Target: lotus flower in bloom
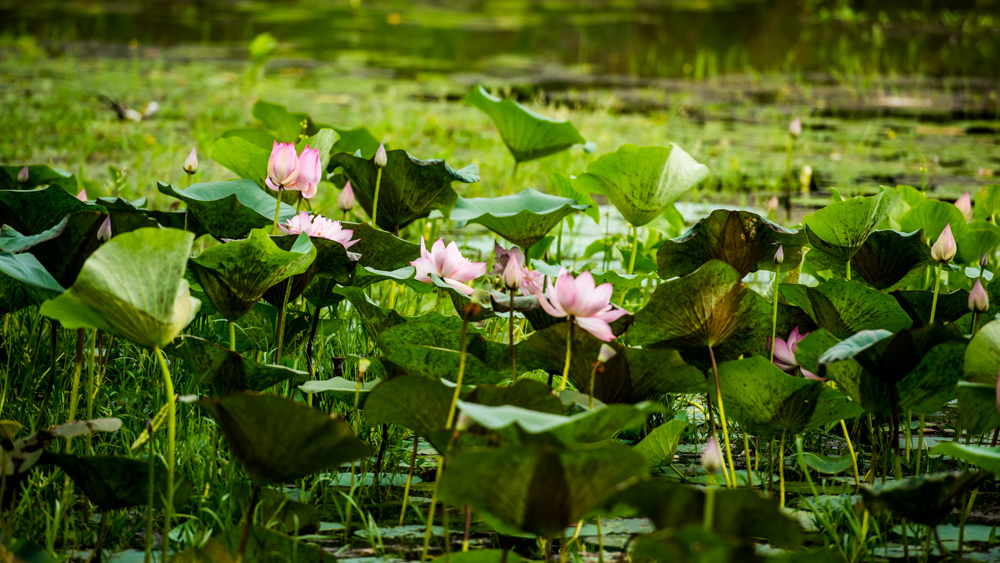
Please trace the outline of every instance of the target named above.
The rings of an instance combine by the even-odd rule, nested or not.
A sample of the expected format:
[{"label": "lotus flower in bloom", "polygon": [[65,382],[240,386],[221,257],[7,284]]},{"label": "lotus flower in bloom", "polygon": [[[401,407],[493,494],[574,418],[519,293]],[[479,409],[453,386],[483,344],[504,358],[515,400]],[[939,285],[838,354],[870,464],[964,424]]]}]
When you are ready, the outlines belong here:
[{"label": "lotus flower in bloom", "polygon": [[355,205],[355,197],[353,192],[353,188],[349,180],[347,181],[343,189],[337,199],[338,208],[342,211],[350,211]]},{"label": "lotus flower in bloom", "polygon": [[550,283],[547,293],[536,292],[540,304],[547,313],[555,317],[571,317],[582,328],[601,340],[610,341],[616,339],[608,324],[627,314],[625,310],[613,306],[610,302],[613,290],[612,284],[606,283],[596,287],[592,274],[587,270],[575,278],[563,268],[554,283]]},{"label": "lotus flower in bloom", "polygon": [[271,154],[268,162],[266,184],[270,189],[277,191],[285,189],[295,189],[299,173],[299,162],[293,143],[280,143],[274,141]]},{"label": "lotus flower in bloom", "polygon": [[967,190],[954,204],[963,214],[967,222],[973,221],[974,217],[970,195]]},{"label": "lotus flower in bloom", "polygon": [[299,156],[298,161],[299,171],[295,189],[301,191],[303,198],[308,199],[312,198],[317,192],[318,185],[323,176],[319,153],[318,150],[311,148],[307,145]]},{"label": "lotus flower in bloom", "polygon": [[950,223],[948,223],[934,244],[931,249],[931,257],[936,261],[944,263],[950,262],[955,256],[957,252],[957,245],[951,230]]},{"label": "lotus flower in bloom", "polygon": [[977,279],[972,289],[969,294],[968,305],[970,311],[977,313],[985,313],[989,308],[989,301],[987,293],[982,284],[980,279]]},{"label": "lotus flower in bloom", "polygon": [[305,232],[308,236],[328,239],[341,243],[345,248],[349,248],[361,239],[351,240],[354,231],[350,229],[343,229],[340,222],[331,220],[320,215],[312,216],[303,211],[291,218],[283,225],[279,225],[280,229],[286,233],[296,235]]},{"label": "lotus flower in bloom", "polygon": [[774,339],[773,347],[774,365],[789,374],[794,374],[797,369],[801,369],[802,375],[810,379],[823,379],[808,371],[801,368],[795,356],[797,344],[805,338],[810,332],[800,333],[797,325],[788,336],[787,340],[779,338]]},{"label": "lotus flower in bloom", "polygon": [[432,283],[431,275],[439,277],[449,286],[467,295],[471,295],[475,292],[467,283],[485,274],[487,263],[473,262],[462,256],[454,240],[446,246],[442,237],[433,244],[431,251],[427,250],[423,237],[421,237],[420,251],[421,257],[409,263],[417,269],[415,279],[424,283]]},{"label": "lotus flower in bloom", "polygon": [[519,290],[524,295],[533,295],[542,289],[542,281],[544,277],[541,272],[530,270],[525,264],[525,257],[521,249],[514,245],[508,251],[495,242],[495,252],[496,260],[491,274],[502,276],[505,287],[511,290]]}]

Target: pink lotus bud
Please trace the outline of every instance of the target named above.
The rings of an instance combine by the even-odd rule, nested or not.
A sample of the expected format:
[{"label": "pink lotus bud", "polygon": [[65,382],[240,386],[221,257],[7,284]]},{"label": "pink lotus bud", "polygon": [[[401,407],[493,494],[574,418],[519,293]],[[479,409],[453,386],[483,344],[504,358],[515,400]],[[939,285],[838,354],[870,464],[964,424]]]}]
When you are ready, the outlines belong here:
[{"label": "pink lotus bud", "polygon": [[387,164],[387,156],[386,151],[384,147],[384,143],[380,143],[380,145],[374,157],[374,163],[380,168],[384,168]]},{"label": "pink lotus bud", "polygon": [[523,280],[523,267],[515,260],[512,259],[508,260],[503,272],[503,281],[504,285],[507,289],[515,291],[519,289]]},{"label": "pink lotus bud", "polygon": [[708,439],[704,447],[701,459],[701,466],[710,474],[714,474],[724,467],[724,463],[723,454],[719,445],[714,436]]},{"label": "pink lotus bud", "polygon": [[970,195],[967,190],[954,204],[963,214],[967,222],[973,221],[974,217]]},{"label": "pink lotus bud", "polygon": [[980,279],[977,279],[969,295],[968,304],[970,311],[977,313],[985,313],[989,308],[989,299]]},{"label": "pink lotus bud", "polygon": [[306,146],[298,158],[299,173],[296,182],[296,189],[302,192],[302,196],[306,199],[310,199],[316,194],[319,182],[323,177],[319,151]]},{"label": "pink lotus bud", "polygon": [[784,257],[783,250],[783,246],[779,244],[779,246],[774,256],[774,261],[777,266],[783,263]]},{"label": "pink lotus bud", "polygon": [[957,245],[955,240],[949,222],[934,244],[931,249],[931,257],[936,261],[944,263],[950,262],[955,256],[957,252]]},{"label": "pink lotus bud", "polygon": [[19,172],[17,176],[17,181],[21,183],[26,183],[29,178],[29,171],[28,166],[24,166]]},{"label": "pink lotus bud", "polygon": [[767,211],[772,212],[776,211],[779,206],[779,201],[776,196],[772,196],[768,201],[766,207]]},{"label": "pink lotus bud", "polygon": [[788,130],[790,135],[793,139],[797,139],[801,135],[802,131],[802,123],[800,118],[796,117],[789,125],[789,129]]},{"label": "pink lotus bud", "polygon": [[88,197],[86,191],[84,187],[76,196],[77,199],[84,202],[88,201]]},{"label": "pink lotus bud", "polygon": [[602,344],[599,353],[598,357],[598,361],[602,363],[606,363],[612,359],[617,353],[614,348],[606,344]]},{"label": "pink lotus bud", "polygon": [[102,241],[110,240],[112,236],[112,231],[111,218],[109,214],[102,223],[97,233],[97,238]]},{"label": "pink lotus bud", "polygon": [[192,148],[189,154],[185,160],[183,165],[183,169],[187,174],[192,175],[195,173],[198,167],[198,160],[197,155],[196,148]]},{"label": "pink lotus bud", "polygon": [[287,189],[295,185],[299,172],[298,156],[292,143],[279,143],[275,140],[268,163],[266,183],[269,188],[276,191]]},{"label": "pink lotus bud", "polygon": [[349,180],[348,180],[337,199],[338,208],[343,211],[350,211],[355,205],[355,197],[353,192],[353,188]]},{"label": "pink lotus bud", "polygon": [[984,254],[979,263],[981,267],[981,268],[985,269],[988,265],[989,263],[989,254],[987,253],[985,254]]}]

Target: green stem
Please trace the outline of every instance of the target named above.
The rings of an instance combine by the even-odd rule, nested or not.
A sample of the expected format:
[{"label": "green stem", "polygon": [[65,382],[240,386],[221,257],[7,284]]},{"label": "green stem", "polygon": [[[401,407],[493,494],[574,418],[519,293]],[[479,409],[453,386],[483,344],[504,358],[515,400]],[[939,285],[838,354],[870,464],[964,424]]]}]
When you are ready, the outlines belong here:
[{"label": "green stem", "polygon": [[466,363],[466,348],[468,320],[468,315],[463,315],[463,322],[461,334],[461,348],[459,368],[458,374],[456,380],[456,385],[452,400],[450,405],[446,428],[452,430],[454,421],[457,403],[461,391]]},{"label": "green stem", "polygon": [[922,457],[924,441],[925,415],[921,413],[920,418],[918,436],[918,447],[916,453],[916,462],[915,475],[920,476],[920,468]]},{"label": "green stem", "polygon": [[[431,540],[433,533],[432,529],[433,525],[438,492],[438,485],[441,479],[441,471],[439,471],[438,477],[435,479],[429,511],[422,553],[421,554],[421,563],[426,562]],[[443,469],[444,461],[444,456],[438,456],[438,467]]]},{"label": "green stem", "polygon": [[281,308],[278,313],[279,317],[278,321],[277,336],[277,344],[275,364],[280,365],[282,360],[283,348],[283,340],[285,324],[285,312],[290,295],[292,285],[291,278],[286,278],[286,287]]},{"label": "green stem", "polygon": [[783,430],[782,436],[780,441],[779,450],[779,472],[780,494],[779,507],[784,509],[785,503],[785,489],[784,466],[784,450],[787,430]]},{"label": "green stem", "polygon": [[229,319],[228,323],[228,327],[230,343],[230,350],[236,352],[235,326],[233,321]]},{"label": "green stem", "polygon": [[775,274],[775,287],[773,299],[772,322],[771,354],[770,362],[773,363],[776,338],[776,324],[778,304],[778,299],[780,280],[780,266],[777,266]]},{"label": "green stem", "polygon": [[634,268],[636,258],[638,243],[638,228],[634,225],[632,225],[633,235],[633,240],[632,249],[629,261],[627,272],[628,275],[632,275]]},{"label": "green stem", "polygon": [[705,487],[705,502],[703,520],[703,526],[706,531],[711,532],[714,518],[714,496],[715,488],[711,486]]},{"label": "green stem", "polygon": [[598,536],[599,552],[598,556],[599,556],[598,563],[604,563],[604,546],[602,528],[602,520],[600,516],[598,516],[596,521]]},{"label": "green stem", "polygon": [[595,362],[592,367],[590,376],[589,389],[589,397],[588,408],[593,411],[594,405],[594,392],[596,375],[598,366],[598,362]]},{"label": "green stem", "polygon": [[846,272],[845,279],[849,281],[851,280],[851,265],[850,267],[851,262],[849,258],[846,262]]},{"label": "green stem", "polygon": [[929,322],[928,324],[933,324],[935,319],[936,309],[940,288],[940,279],[942,271],[942,266],[939,264],[936,270],[935,275],[934,291],[933,295],[931,312]]},{"label": "green stem", "polygon": [[378,206],[380,187],[382,172],[382,168],[378,167],[377,176],[375,192],[373,205],[372,220],[372,226],[375,227],[377,226],[377,216]]},{"label": "green stem", "polygon": [[562,391],[566,389],[570,367],[571,359],[572,338],[574,325],[575,324],[572,316],[568,316],[567,319],[569,325],[567,333],[566,350],[566,354],[564,368],[559,390]]},{"label": "green stem", "polygon": [[860,477],[856,454],[852,444],[846,424],[843,419],[840,422],[841,428],[851,456],[853,470],[856,482],[856,490],[859,490],[860,484]]},{"label": "green stem", "polygon": [[736,486],[736,474],[731,449],[720,384],[717,366],[714,356],[714,352],[710,344],[708,348],[714,375],[717,395],[719,406],[719,416],[721,424],[729,469],[727,480],[734,489]]},{"label": "green stem", "polygon": [[980,326],[981,314],[977,311],[974,315],[974,319],[973,323],[971,337],[975,337],[979,330]]},{"label": "green stem", "polygon": [[171,513],[173,508],[175,459],[176,413],[176,406],[172,378],[164,357],[159,347],[154,347],[153,351],[161,368],[164,382],[165,392],[168,403],[167,434],[167,491],[164,510],[163,557],[164,562],[169,561],[169,542]]},{"label": "green stem", "polygon": [[148,498],[148,508],[145,538],[145,556],[144,563],[150,563],[152,560],[152,555],[154,516],[154,475],[155,457],[153,449],[153,439],[154,427],[151,420],[147,420],[147,438],[149,467]]},{"label": "green stem", "polygon": [[[94,366],[96,359],[98,341],[97,343],[97,336],[98,332],[95,328],[91,333],[91,349],[88,360],[88,369],[86,389],[87,397],[87,420],[93,419],[93,402],[95,393]],[[92,446],[92,434],[87,434],[87,455],[93,455]]]},{"label": "green stem", "polygon": [[748,479],[748,486],[753,489],[753,481],[752,468],[749,455],[749,437],[745,427],[740,427],[743,432],[744,446],[744,453],[746,462],[746,466]]},{"label": "green stem", "polygon": [[281,201],[282,189],[279,185],[278,193],[276,199],[276,209],[274,218],[272,234],[279,234],[278,224],[279,218],[280,209]]},{"label": "green stem", "polygon": [[515,293],[512,289],[510,293],[510,300],[509,321],[508,325],[509,331],[509,349],[512,366],[513,376],[513,380],[516,384],[518,376],[516,366],[516,357],[514,343],[514,311]]},{"label": "green stem", "polygon": [[413,446],[407,480],[405,485],[402,505],[399,523],[401,527],[403,524],[408,501],[409,493],[415,469],[415,465],[418,448],[418,437],[416,433],[413,434]]}]

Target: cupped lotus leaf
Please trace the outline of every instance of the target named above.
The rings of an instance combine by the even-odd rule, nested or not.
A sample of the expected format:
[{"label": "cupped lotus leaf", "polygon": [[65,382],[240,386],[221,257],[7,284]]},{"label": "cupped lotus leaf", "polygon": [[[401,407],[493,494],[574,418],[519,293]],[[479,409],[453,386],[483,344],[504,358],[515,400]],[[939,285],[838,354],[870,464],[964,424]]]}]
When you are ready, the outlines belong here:
[{"label": "cupped lotus leaf", "polygon": [[316,248],[306,234],[299,235],[289,251],[282,250],[263,230],[253,229],[248,238],[211,247],[189,261],[190,268],[214,306],[230,321],[236,321],[252,309],[268,289],[291,276],[304,273],[316,258]]},{"label": "cupped lotus leaf", "polygon": [[518,163],[530,161],[563,151],[575,145],[587,143],[570,121],[561,121],[546,117],[526,108],[514,100],[508,99],[502,100],[487,93],[483,86],[476,86],[462,101],[484,112],[494,123],[508,149]]},{"label": "cupped lotus leaf", "polygon": [[28,179],[24,182],[19,181],[18,176],[25,165],[16,166],[0,166],[0,190],[30,190],[37,187],[56,184],[69,189],[76,187],[77,181],[74,175],[58,168],[39,164],[27,165],[28,171]]},{"label": "cupped lotus leaf", "polygon": [[1000,412],[997,407],[997,384],[976,383],[965,381],[958,381],[956,388],[959,419],[962,429],[973,435],[983,434],[991,431],[1000,426]]},{"label": "cupped lotus leaf", "polygon": [[604,194],[629,223],[637,227],[647,224],[658,216],[684,193],[709,175],[709,170],[676,145],[672,144],[668,147],[654,146],[640,147],[628,144],[613,152],[603,155],[588,165],[587,172],[574,179],[578,191]]},{"label": "cupped lotus leaf", "polygon": [[217,140],[210,149],[211,158],[216,162],[236,174],[239,178],[251,181],[260,189],[264,188],[270,154],[270,150],[261,147],[238,137],[228,137]]},{"label": "cupped lotus leaf", "polygon": [[588,512],[598,506],[624,482],[644,472],[648,464],[643,456],[625,446],[611,443],[603,445],[579,447],[571,449],[555,448],[538,444],[513,446],[460,453],[451,460],[441,477],[439,496],[445,503],[456,506],[469,504],[478,512],[486,513],[517,529],[545,537],[550,537],[577,522]]},{"label": "cupped lotus leaf", "polygon": [[9,313],[26,307],[39,305],[49,299],[53,299],[65,290],[32,254],[28,253],[16,254],[0,253],[0,313]]},{"label": "cupped lotus leaf", "polygon": [[[917,328],[928,324],[934,296],[931,290],[897,290],[889,293],[913,321],[913,327]],[[939,292],[935,313],[935,322],[953,322],[969,314],[968,302],[969,292],[963,288],[949,293]]]},{"label": "cupped lotus leaf", "polygon": [[[150,462],[141,460],[116,456],[82,456],[47,453],[43,457],[40,463],[56,465],[66,473],[95,506],[105,511],[137,506],[147,506],[149,501]],[[162,508],[167,494],[167,469],[161,464],[157,462],[153,472],[154,489],[153,494],[154,508]],[[193,485],[182,475],[176,474],[174,486],[173,507],[182,507],[193,491]]]},{"label": "cupped lotus leaf", "polygon": [[[898,517],[917,524],[935,526],[941,523],[957,508],[961,505],[965,494],[979,486],[989,475],[984,472],[955,472],[920,475],[877,485],[863,485],[861,489],[862,499],[866,508],[876,514],[887,511]],[[943,448],[937,446],[935,451]]]},{"label": "cupped lotus leaf", "polygon": [[[616,341],[608,344],[617,354],[597,369],[594,384],[594,398],[605,403],[634,403],[644,400],[652,400],[668,393],[699,393],[704,387],[705,378],[700,370],[685,363],[677,351],[627,347]],[[564,367],[568,323],[558,323],[535,332],[517,346],[519,366],[528,365],[555,375],[561,374]],[[577,389],[589,393],[591,376],[603,342],[584,330],[574,328],[569,379]]]},{"label": "cupped lotus leaf", "polygon": [[1000,447],[984,447],[950,441],[945,441],[932,448],[931,453],[938,455],[947,455],[957,459],[969,462],[979,467],[984,470],[1000,476]]},{"label": "cupped lotus leaf", "polygon": [[116,236],[104,244],[88,258],[72,287],[54,299],[43,304],[40,313],[59,321],[67,328],[100,328],[145,347],[163,347],[177,336],[193,319],[201,302],[191,297],[188,282],[183,278],[186,264],[194,239],[194,234],[178,230],[145,228]]},{"label": "cupped lotus leaf", "polygon": [[879,225],[889,214],[900,198],[899,192],[890,188],[882,188],[877,195],[854,198],[834,203],[819,210],[803,219],[806,234],[810,245],[817,250],[831,255],[845,263],[854,256]]},{"label": "cupped lotus leaf", "polygon": [[331,396],[336,400],[350,405],[354,404],[356,394],[362,404],[370,391],[382,381],[380,379],[364,382],[359,387],[356,380],[352,381],[339,376],[324,380],[312,380],[299,385],[299,389],[306,393],[313,394],[321,393]]},{"label": "cupped lotus leaf", "polygon": [[901,233],[890,230],[877,230],[872,233],[851,259],[852,272],[877,289],[881,290],[889,288],[900,282],[913,270],[931,262],[929,247],[924,243],[922,230],[910,233]]},{"label": "cupped lotus leaf", "polygon": [[671,464],[682,437],[690,423],[682,420],[673,419],[655,428],[634,446],[634,450],[642,454],[648,461],[651,467]]},{"label": "cupped lotus leaf", "polygon": [[[473,164],[456,171],[442,159],[420,160],[401,150],[387,151],[387,165],[382,171],[379,195],[378,226],[386,231],[395,232],[416,220],[427,216],[434,210],[440,210],[446,217],[457,200],[457,194],[451,187],[452,182],[472,183],[480,181],[478,166]],[[328,169],[340,166],[351,181],[357,202],[368,214],[372,214],[378,170],[373,158],[367,159],[345,153],[332,156]]]},{"label": "cupped lotus leaf", "polygon": [[295,383],[303,383],[310,378],[307,372],[291,369],[283,366],[261,364],[232,351],[197,337],[186,335],[178,338],[164,348],[164,352],[172,356],[186,360],[193,373],[197,375],[201,384],[209,388],[214,396],[225,396],[238,391],[262,391],[281,382],[290,380]]},{"label": "cupped lotus leaf", "polygon": [[450,218],[457,222],[459,227],[464,227],[471,222],[481,224],[506,240],[524,249],[528,248],[545,236],[569,214],[587,209],[587,205],[580,205],[573,199],[545,194],[530,188],[526,188],[517,194],[492,198],[465,198],[459,197]]},{"label": "cupped lotus leaf", "polygon": [[[159,182],[157,187],[160,192],[181,200],[186,204],[188,212],[193,215],[209,234],[217,238],[224,239],[236,239],[244,237],[253,229],[266,227],[273,224],[277,200],[263,191],[252,180],[235,180],[233,181],[194,184],[185,190],[179,191],[170,185]],[[295,214],[293,206],[284,204],[279,214],[279,222],[285,222]]]},{"label": "cupped lotus leaf", "polygon": [[993,256],[1000,245],[1000,227],[986,221],[975,221],[968,224],[965,233],[955,239],[958,248],[957,261],[969,265],[977,265],[980,259],[985,255]]},{"label": "cupped lotus leaf", "polygon": [[657,252],[658,275],[664,279],[686,275],[693,272],[706,262],[713,259],[727,263],[743,276],[758,270],[775,271],[774,255],[780,244],[783,249],[785,264],[797,264],[801,259],[801,248],[806,240],[803,232],[783,227],[751,212],[719,209],[700,220],[684,234],[677,238],[665,241]]},{"label": "cupped lotus leaf", "polygon": [[4,240],[7,245],[20,247],[17,251],[28,251],[36,257],[53,277],[63,286],[70,286],[75,280],[88,257],[100,246],[101,242],[97,235],[106,215],[96,211],[83,211],[69,214],[55,226],[35,236],[6,237],[7,234],[21,235],[11,228],[4,227]]},{"label": "cupped lotus leaf", "polygon": [[343,463],[370,455],[371,449],[357,438],[342,417],[332,417],[317,409],[277,396],[239,392],[223,398],[202,398],[198,402],[216,421],[234,454],[257,486],[290,482],[325,469],[335,468]]},{"label": "cupped lotus leaf", "polygon": [[37,235],[58,225],[66,215],[82,211],[105,212],[104,207],[81,201],[60,186],[52,185],[45,188],[33,190],[0,190],[0,225],[7,225],[25,236]]},{"label": "cupped lotus leaf", "polygon": [[[461,350],[461,332],[426,320],[415,320],[387,328],[378,339],[379,347],[388,354],[404,346],[434,347],[442,350],[456,352]],[[493,370],[510,372],[509,347],[505,344],[490,341],[480,334],[469,332],[466,338],[466,352],[470,357],[474,357]]]},{"label": "cupped lotus leaf", "polygon": [[[953,235],[957,241],[965,234],[967,227],[964,215],[956,206],[948,202],[931,199],[926,199],[911,207],[900,219],[900,228],[905,231],[916,231],[920,229],[924,230],[928,239],[933,242],[938,238],[946,226],[950,224]],[[972,262],[977,263],[981,255]]]},{"label": "cupped lotus leaf", "polygon": [[804,310],[819,327],[825,329],[838,338],[846,338],[860,331],[878,329],[894,331],[910,327],[914,322],[891,296],[867,287],[856,281],[834,279],[815,287],[796,284],[782,284],[779,289],[782,296],[790,303]]},{"label": "cupped lotus leaf", "polygon": [[[286,280],[268,289],[263,296],[264,300],[276,307],[280,307],[285,299],[287,283],[291,282],[291,288],[288,294],[288,302],[292,302],[302,295],[314,280],[346,286],[351,283],[357,264],[352,258],[343,244],[339,242],[320,237],[311,237],[310,241],[316,251],[315,258],[303,273],[294,275]],[[291,252],[300,242],[297,236],[271,236],[276,246],[282,250]]]},{"label": "cupped lotus leaf", "polygon": [[964,379],[973,383],[995,384],[1000,370],[1000,321],[994,320],[982,326],[969,343],[964,358]]}]

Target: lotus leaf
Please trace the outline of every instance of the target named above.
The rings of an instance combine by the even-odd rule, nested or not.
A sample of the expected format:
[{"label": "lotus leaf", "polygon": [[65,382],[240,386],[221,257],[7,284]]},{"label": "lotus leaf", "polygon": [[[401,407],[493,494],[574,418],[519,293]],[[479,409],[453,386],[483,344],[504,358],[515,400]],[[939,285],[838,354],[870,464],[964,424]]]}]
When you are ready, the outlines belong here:
[{"label": "lotus leaf", "polygon": [[[935,241],[947,225],[951,225],[953,235],[957,241],[965,234],[967,228],[964,215],[956,206],[948,202],[931,199],[926,199],[911,207],[900,219],[900,228],[905,231],[916,231],[920,229],[924,230],[929,240]],[[981,255],[972,262],[977,264]]]},{"label": "lotus leaf", "polygon": [[887,510],[896,516],[918,524],[936,526],[961,505],[965,494],[978,486],[987,477],[986,473],[957,472],[921,475],[878,485],[862,485],[862,499],[867,509],[877,514]]},{"label": "lotus leaf", "polygon": [[58,225],[68,214],[82,211],[101,212],[106,210],[101,206],[87,203],[79,200],[60,186],[51,185],[45,188],[33,190],[0,190],[0,225],[7,225],[22,234],[27,236],[39,234]]},{"label": "lotus leaf", "polygon": [[[933,301],[933,291],[925,290],[897,290],[889,293],[913,321],[913,327],[917,328],[928,324]],[[938,297],[935,313],[935,322],[954,322],[969,314],[968,304],[969,292],[963,288],[949,293],[941,292]]]},{"label": "lotus leaf", "polygon": [[[82,456],[46,453],[40,463],[52,464],[62,469],[94,504],[102,510],[116,510],[128,507],[149,505],[149,462],[136,459],[114,456]],[[163,499],[167,493],[167,469],[161,464],[157,463],[153,471],[154,487],[153,496],[155,508],[163,508]],[[192,483],[180,475],[176,475],[174,485],[173,506],[181,508],[193,491]]]},{"label": "lotus leaf", "polygon": [[[19,251],[27,250],[37,258],[51,275],[63,286],[72,285],[88,257],[100,246],[101,242],[97,235],[106,215],[93,211],[69,213],[59,224],[37,235],[29,237],[16,237],[13,241],[9,236],[2,239],[12,246],[15,239],[19,244]],[[5,234],[19,234],[11,228],[4,228]]]},{"label": "lotus leaf", "polygon": [[[314,298],[325,304],[329,302],[332,295],[325,291],[335,285],[350,285],[357,265],[342,243],[320,237],[311,237],[310,241],[316,251],[316,256],[305,272],[293,276],[267,290],[262,297],[274,307],[280,307],[284,301],[288,280],[292,285],[288,298],[289,302],[294,301],[306,291],[314,282],[322,286],[314,288]],[[300,242],[297,236],[287,236],[270,237],[280,250],[291,252]]]},{"label": "lotus leaf", "polygon": [[328,394],[337,400],[353,406],[355,396],[358,396],[362,404],[370,391],[377,385],[382,382],[379,378],[371,381],[363,382],[359,389],[356,381],[350,381],[342,377],[337,376],[329,379],[308,381],[299,386],[299,389],[306,393],[312,394],[321,393]]},{"label": "lotus leaf", "polygon": [[[244,237],[253,229],[266,227],[273,224],[276,205],[276,199],[264,192],[252,180],[236,180],[227,182],[197,183],[180,192],[171,186],[160,182],[157,186],[160,192],[182,200],[187,205],[187,209],[210,234],[219,239],[236,239]],[[283,206],[279,214],[279,222],[284,222],[295,214],[293,206]]]},{"label": "lotus leaf", "polygon": [[634,446],[634,450],[642,454],[649,461],[651,468],[672,463],[673,459],[682,436],[689,425],[686,421],[673,419],[655,428],[638,443]]},{"label": "lotus leaf", "polygon": [[33,255],[28,253],[18,254],[0,253],[0,313],[9,313],[30,306],[40,305],[46,300],[54,298],[64,291],[63,287],[52,277],[44,267]]},{"label": "lotus leaf", "polygon": [[238,137],[229,137],[216,140],[211,149],[211,156],[217,163],[233,172],[240,178],[251,181],[261,190],[265,187],[270,150],[256,145]]},{"label": "lotus leaf", "polygon": [[932,448],[931,453],[938,455],[947,455],[951,457],[969,462],[983,469],[996,475],[1000,475],[1000,447],[984,447],[967,444],[961,444],[957,442],[947,441]]},{"label": "lotus leaf", "polygon": [[965,380],[976,383],[995,384],[1000,370],[1000,321],[994,320],[982,326],[969,343],[965,353],[964,362],[964,376]]},{"label": "lotus leaf", "polygon": [[872,233],[851,259],[852,271],[857,273],[859,277],[877,289],[881,290],[889,288],[902,281],[911,271],[931,262],[929,248],[923,241],[923,230],[910,233],[901,233],[889,230],[879,230]]},{"label": "lotus leaf", "polygon": [[830,255],[845,263],[854,256],[879,225],[890,213],[900,198],[899,192],[890,188],[882,188],[878,194],[873,196],[858,197],[829,205],[804,218],[803,222],[809,243],[817,250]]},{"label": "lotus leaf", "polygon": [[450,217],[457,222],[459,227],[463,227],[470,223],[477,223],[486,227],[508,241],[524,249],[531,246],[540,240],[569,214],[587,209],[587,205],[581,205],[572,199],[544,194],[533,189],[527,188],[517,194],[492,198],[459,198]]},{"label": "lotus leaf", "polygon": [[891,296],[869,288],[855,281],[834,279],[815,287],[793,284],[782,284],[779,290],[788,302],[804,310],[820,328],[824,328],[838,338],[846,338],[861,330],[882,329],[892,331],[908,328],[913,324],[912,320]]},{"label": "lotus leaf", "polygon": [[997,384],[976,383],[964,381],[958,381],[956,389],[959,419],[962,428],[972,435],[983,434],[1000,427],[1000,412],[997,407]]},{"label": "lotus leaf", "polygon": [[207,386],[215,396],[224,396],[239,391],[261,391],[287,380],[297,383],[308,381],[309,373],[276,365],[267,365],[258,363],[235,352],[194,336],[182,336],[163,348],[165,353],[186,360],[191,369],[200,379],[200,383]]},{"label": "lotus leaf", "polygon": [[78,181],[74,175],[58,168],[46,165],[34,164],[28,166],[28,179],[25,183],[18,181],[18,176],[24,166],[0,166],[0,190],[29,190],[41,186],[56,184],[64,187],[68,190],[76,187]]},{"label": "lotus leaf", "polygon": [[984,255],[993,256],[1000,245],[1000,227],[985,221],[975,221],[968,224],[963,235],[955,238],[958,248],[957,262],[976,266]]}]

